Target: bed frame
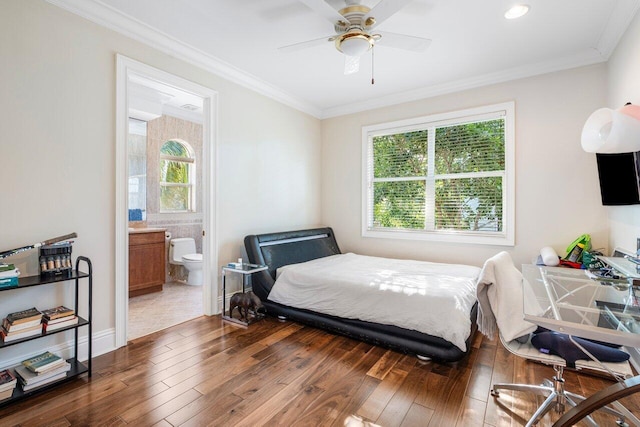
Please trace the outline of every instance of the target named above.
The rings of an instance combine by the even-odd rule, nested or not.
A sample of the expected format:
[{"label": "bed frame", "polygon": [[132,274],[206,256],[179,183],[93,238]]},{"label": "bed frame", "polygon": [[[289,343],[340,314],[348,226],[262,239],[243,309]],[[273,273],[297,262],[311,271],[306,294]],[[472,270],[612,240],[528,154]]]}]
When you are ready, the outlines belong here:
[{"label": "bed frame", "polygon": [[[357,339],[406,353],[416,354],[422,358],[430,358],[438,361],[451,362],[462,359],[466,354],[449,341],[413,330],[392,326],[357,320],[341,318],[279,304],[268,300],[267,298],[275,282],[276,270],[283,265],[294,264],[341,253],[331,228],[319,228],[305,230],[246,236],[244,242],[250,263],[267,265],[269,269],[252,274],[252,288],[254,293],[260,297],[266,309],[267,314],[297,321]],[[477,329],[476,321],[477,302],[471,310],[471,331],[466,341],[468,352],[471,347],[471,341]]]}]

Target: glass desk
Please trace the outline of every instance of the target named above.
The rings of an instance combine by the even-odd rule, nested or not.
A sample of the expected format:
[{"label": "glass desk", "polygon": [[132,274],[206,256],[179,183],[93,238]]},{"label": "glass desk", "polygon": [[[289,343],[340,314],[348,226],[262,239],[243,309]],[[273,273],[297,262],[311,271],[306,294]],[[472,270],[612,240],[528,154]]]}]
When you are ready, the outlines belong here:
[{"label": "glass desk", "polygon": [[[545,328],[575,336],[607,342],[630,347],[640,347],[640,289],[636,289],[625,280],[593,279],[588,276],[585,270],[531,265],[522,265],[522,272],[525,286],[530,286],[537,299],[537,305],[524,302],[524,319]],[[620,399],[640,391],[640,376],[636,376],[608,387],[594,394],[563,415],[554,426],[568,426],[584,418],[594,411]],[[634,425],[639,425],[637,419],[627,419]]]},{"label": "glass desk", "polygon": [[595,280],[588,277],[585,270],[529,265],[522,265],[522,275],[536,296],[541,311],[533,304],[525,304],[524,319],[549,329],[581,337],[633,347],[640,347],[640,290],[630,286],[627,281],[606,279]]}]

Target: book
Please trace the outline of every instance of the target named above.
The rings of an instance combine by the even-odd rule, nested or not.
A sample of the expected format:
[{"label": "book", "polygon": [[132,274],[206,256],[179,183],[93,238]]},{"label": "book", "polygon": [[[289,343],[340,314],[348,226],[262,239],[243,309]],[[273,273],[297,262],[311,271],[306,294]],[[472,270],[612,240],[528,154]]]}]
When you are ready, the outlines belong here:
[{"label": "book", "polygon": [[42,329],[40,325],[15,332],[9,333],[4,327],[0,327],[0,336],[5,344],[6,343],[17,340],[33,336],[39,335],[42,333]]},{"label": "book", "polygon": [[77,319],[77,316],[73,315],[71,316],[69,316],[55,319],[51,320],[43,320],[43,323],[45,323],[49,325],[65,322],[75,319]]},{"label": "book", "polygon": [[0,391],[3,391],[9,388],[13,388],[15,385],[17,380],[13,373],[10,370],[7,369],[0,371]]},{"label": "book", "polygon": [[51,320],[57,319],[62,317],[73,316],[75,313],[75,311],[64,306],[58,306],[58,307],[47,309],[42,311],[43,318]]},{"label": "book", "polygon": [[8,322],[6,318],[4,319],[3,320],[2,325],[6,330],[8,332],[12,332],[27,329],[41,324],[41,320],[39,319],[35,319],[31,321],[18,324],[12,324]]},{"label": "book", "polygon": [[10,263],[11,264],[0,263],[0,272],[9,271],[9,270],[13,270],[16,268],[14,264]]},{"label": "book", "polygon": [[[6,369],[0,372],[0,394],[5,393],[3,392],[9,391],[13,392],[17,382],[17,379],[10,370]],[[0,400],[2,399],[0,396]]]},{"label": "book", "polygon": [[13,325],[14,324],[18,324],[28,322],[37,319],[41,319],[42,315],[41,312],[34,307],[24,310],[8,314],[6,318],[9,323]]},{"label": "book", "polygon": [[51,323],[53,322],[42,323],[42,331],[46,333],[47,332],[51,332],[59,329],[78,324],[78,316],[73,316],[68,318],[61,318],[67,320]]},{"label": "book", "polygon": [[20,379],[20,383],[24,385],[32,385],[42,383],[53,377],[56,377],[62,373],[66,374],[71,368],[71,363],[65,362],[57,368],[43,373],[39,374],[32,372],[24,366],[19,366],[15,367],[16,374]]},{"label": "book", "polygon": [[11,388],[7,390],[1,391],[0,392],[0,401],[7,399],[11,397],[12,397],[14,391],[14,387]]},{"label": "book", "polygon": [[21,274],[20,273],[19,269],[16,268],[11,270],[0,271],[0,278],[17,277]]},{"label": "book", "polygon": [[[0,330],[1,331],[7,336],[12,336],[26,333],[31,331],[40,329],[41,328],[41,324],[37,324],[27,327],[23,327],[18,329],[14,329],[8,330],[3,325],[1,329]],[[23,325],[19,325],[17,326],[21,326]]]},{"label": "book", "polygon": [[8,383],[4,385],[0,386],[0,392],[3,392],[7,390],[12,390],[15,388],[17,381],[16,379],[16,382]]},{"label": "book", "polygon": [[11,287],[17,287],[19,283],[18,281],[18,277],[2,277],[4,278],[0,278],[0,287],[4,288]]},{"label": "book", "polygon": [[47,351],[43,353],[31,358],[22,361],[22,365],[31,371],[38,373],[47,371],[65,363],[67,363],[61,357],[50,352]]},{"label": "book", "polygon": [[44,386],[48,384],[59,380],[65,378],[67,374],[66,372],[63,372],[53,377],[51,377],[41,382],[26,385],[26,384],[22,386],[23,391],[30,391]]}]

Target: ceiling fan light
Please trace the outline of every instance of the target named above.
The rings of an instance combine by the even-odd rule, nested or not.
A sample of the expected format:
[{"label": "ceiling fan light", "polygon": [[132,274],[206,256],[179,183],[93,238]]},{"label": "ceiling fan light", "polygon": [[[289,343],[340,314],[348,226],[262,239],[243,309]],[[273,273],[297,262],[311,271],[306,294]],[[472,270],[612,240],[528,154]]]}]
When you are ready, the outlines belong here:
[{"label": "ceiling fan light", "polygon": [[528,12],[530,8],[529,5],[523,4],[517,4],[519,5],[515,5],[508,10],[506,11],[504,15],[506,19],[515,19],[520,17],[524,15]]},{"label": "ceiling fan light", "polygon": [[367,34],[358,32],[356,33],[345,33],[336,39],[336,48],[347,56],[358,57],[370,50],[374,43],[374,38]]}]

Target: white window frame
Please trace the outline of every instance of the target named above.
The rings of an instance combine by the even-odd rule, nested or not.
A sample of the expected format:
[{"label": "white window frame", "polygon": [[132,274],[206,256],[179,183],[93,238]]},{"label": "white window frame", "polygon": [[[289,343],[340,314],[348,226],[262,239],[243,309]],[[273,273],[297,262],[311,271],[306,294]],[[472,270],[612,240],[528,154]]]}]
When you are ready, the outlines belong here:
[{"label": "white window frame", "polygon": [[[159,213],[190,213],[196,211],[195,188],[195,175],[196,161],[194,151],[190,144],[183,140],[174,138],[166,141],[162,144],[161,149],[168,142],[173,141],[182,145],[186,150],[190,157],[179,157],[160,154],[160,166],[163,160],[187,164],[188,168],[188,174],[189,183],[185,184],[181,183],[170,183],[159,180],[160,187],[159,198]],[[179,187],[188,188],[189,191],[188,206],[186,210],[171,210],[163,209],[161,199],[162,187]]]},{"label": "white window frame", "polygon": [[[486,106],[379,124],[362,126],[362,203],[361,233],[363,237],[419,240],[490,245],[514,246],[515,241],[515,102],[506,102]],[[367,225],[373,197],[373,169],[369,162],[374,137],[421,130],[476,120],[486,120],[504,116],[505,132],[505,166],[503,184],[503,231],[491,233],[487,232],[427,230],[407,230],[371,228]],[[434,158],[434,144],[429,141],[429,160]],[[433,215],[429,212],[428,217]]]}]

